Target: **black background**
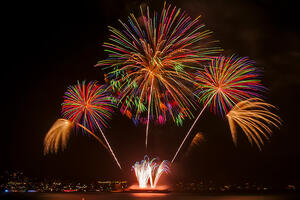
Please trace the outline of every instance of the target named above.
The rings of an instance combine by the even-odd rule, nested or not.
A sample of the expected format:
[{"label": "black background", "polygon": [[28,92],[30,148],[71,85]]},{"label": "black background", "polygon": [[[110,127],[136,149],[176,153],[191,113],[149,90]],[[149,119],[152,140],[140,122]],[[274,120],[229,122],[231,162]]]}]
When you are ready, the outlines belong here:
[{"label": "black background", "polygon": [[[3,5],[4,13],[2,29],[3,37],[2,92],[2,99],[1,158],[0,170],[20,170],[30,177],[47,178],[60,178],[68,180],[90,181],[97,179],[112,179],[125,178],[133,181],[132,164],[137,160],[141,160],[145,154],[170,160],[192,121],[186,121],[181,129],[171,123],[164,126],[150,126],[150,147],[147,153],[144,147],[145,126],[140,125],[135,127],[131,121],[116,111],[110,123],[111,127],[105,131],[124,169],[122,172],[118,169],[110,155],[91,138],[74,132],[66,150],[55,155],[43,156],[43,137],[56,119],[60,117],[62,97],[68,85],[73,84],[78,80],[97,80],[103,84],[103,73],[93,65],[99,60],[105,58],[101,44],[109,37],[108,25],[120,28],[118,19],[125,21],[131,12],[138,14],[139,4],[144,3],[149,4],[151,9],[160,10],[163,5],[163,1],[120,1],[114,0],[102,1],[57,1],[21,2],[11,1],[9,5]],[[300,180],[299,167],[300,152],[299,147],[300,136],[298,127],[299,123],[299,88],[300,84],[299,71],[300,55],[299,12],[295,1],[249,0],[245,1],[229,0],[177,0],[168,2],[185,10],[193,17],[202,16],[202,21],[214,32],[213,37],[218,39],[226,54],[236,53],[241,56],[247,56],[256,61],[258,67],[264,70],[263,84],[268,88],[266,100],[279,108],[278,113],[282,118],[283,124],[280,130],[275,130],[271,142],[267,142],[262,152],[251,146],[241,134],[237,148],[232,144],[229,128],[225,119],[211,114],[207,109],[192,133],[202,132],[205,138],[205,142],[187,155],[181,153],[168,179],[211,179],[222,182],[236,182],[244,179],[275,184],[295,183]]]}]

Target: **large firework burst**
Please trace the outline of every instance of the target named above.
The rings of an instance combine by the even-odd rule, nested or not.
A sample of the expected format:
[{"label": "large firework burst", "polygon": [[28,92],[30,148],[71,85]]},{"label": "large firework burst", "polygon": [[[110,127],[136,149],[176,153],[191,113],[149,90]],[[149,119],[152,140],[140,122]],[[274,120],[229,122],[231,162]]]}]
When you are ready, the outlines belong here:
[{"label": "large firework burst", "polygon": [[192,117],[190,108],[192,108],[194,104],[192,100],[193,94],[192,88],[196,83],[191,72],[203,62],[211,59],[213,55],[221,51],[219,47],[210,47],[214,41],[208,40],[212,32],[204,29],[204,25],[199,23],[199,17],[193,20],[183,11],[165,4],[160,15],[156,12],[151,15],[148,6],[145,12],[141,7],[141,17],[137,18],[132,14],[128,17],[128,24],[124,23],[120,21],[124,29],[118,30],[112,27],[109,27],[111,34],[109,43],[103,43],[109,58],[101,61],[96,65],[109,70],[108,77],[112,88],[118,91],[118,98],[120,102],[123,113],[131,117],[136,121],[146,121],[147,126],[146,131],[146,147],[149,122],[151,119],[163,124],[166,120],[166,114],[170,115],[177,124],[181,126],[183,118]]}]

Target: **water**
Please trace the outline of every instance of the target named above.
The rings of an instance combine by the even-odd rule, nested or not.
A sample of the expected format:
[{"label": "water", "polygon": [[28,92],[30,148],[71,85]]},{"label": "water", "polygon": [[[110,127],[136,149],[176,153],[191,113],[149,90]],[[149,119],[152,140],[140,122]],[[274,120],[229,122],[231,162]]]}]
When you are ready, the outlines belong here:
[{"label": "water", "polygon": [[193,194],[179,193],[157,194],[130,193],[85,193],[35,193],[28,194],[30,193],[12,193],[10,194],[0,194],[0,199],[7,200],[300,200],[300,196],[297,194],[268,195],[209,195]]}]

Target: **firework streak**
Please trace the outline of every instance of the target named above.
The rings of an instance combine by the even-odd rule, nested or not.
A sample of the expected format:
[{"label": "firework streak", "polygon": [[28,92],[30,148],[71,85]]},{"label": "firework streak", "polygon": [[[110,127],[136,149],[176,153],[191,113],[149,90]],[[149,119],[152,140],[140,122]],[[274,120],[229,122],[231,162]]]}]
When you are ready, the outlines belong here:
[{"label": "firework streak", "polygon": [[106,78],[110,80],[111,88],[116,91],[119,102],[121,106],[121,112],[130,118],[136,123],[140,123],[147,124],[145,144],[147,148],[148,128],[150,120],[154,121],[160,124],[166,123],[167,115],[170,115],[173,120],[177,125],[182,125],[184,118],[192,118],[191,109],[194,109],[193,94],[193,86],[197,84],[191,72],[197,68],[205,61],[211,60],[212,56],[220,52],[220,48],[210,46],[215,42],[208,39],[212,32],[204,29],[204,25],[199,23],[199,17],[193,20],[183,11],[165,4],[160,14],[156,12],[150,14],[149,7],[143,10],[141,7],[141,15],[138,19],[132,14],[129,16],[127,24],[119,20],[124,30],[118,30],[112,27],[109,27],[111,34],[108,42],[103,45],[108,53],[108,58],[98,62],[97,66],[109,72]]}]

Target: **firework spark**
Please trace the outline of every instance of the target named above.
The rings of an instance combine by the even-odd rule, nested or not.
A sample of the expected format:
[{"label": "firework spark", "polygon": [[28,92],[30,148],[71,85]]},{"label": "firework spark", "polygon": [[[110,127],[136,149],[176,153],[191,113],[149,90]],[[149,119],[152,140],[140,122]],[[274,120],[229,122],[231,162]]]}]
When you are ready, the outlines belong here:
[{"label": "firework spark", "polygon": [[256,98],[253,98],[248,100],[242,101],[237,104],[230,110],[226,116],[228,120],[230,127],[232,138],[234,143],[237,144],[237,134],[236,125],[238,125],[243,131],[251,144],[255,143],[261,151],[261,147],[264,143],[262,136],[268,140],[269,140],[272,132],[269,126],[274,126],[278,128],[281,122],[280,118],[269,110],[269,108],[275,108],[272,104],[267,103],[260,99]]},{"label": "firework spark", "polygon": [[134,171],[139,184],[140,189],[141,188],[147,188],[149,183],[151,188],[156,188],[158,182],[160,178],[163,173],[167,173],[169,171],[168,162],[169,161],[164,160],[159,164],[157,163],[155,158],[151,160],[150,160],[148,156],[146,156],[143,158],[145,159],[140,162],[136,162],[132,167]]},{"label": "firework spark", "polygon": [[122,112],[134,120],[135,124],[139,121],[147,123],[145,144],[147,148],[147,142],[149,125],[149,121],[153,120],[161,124],[166,122],[166,115],[170,115],[173,120],[177,125],[181,125],[184,118],[193,118],[190,108],[194,108],[192,85],[193,87],[196,83],[191,72],[204,61],[210,60],[212,56],[222,51],[217,47],[210,47],[214,41],[208,40],[212,32],[208,30],[204,30],[204,25],[199,23],[199,17],[193,20],[186,13],[175,7],[167,6],[165,4],[160,15],[156,12],[151,15],[148,6],[145,12],[141,7],[141,17],[137,19],[132,13],[128,19],[129,25],[120,21],[124,29],[121,31],[109,26],[111,33],[110,42],[103,44],[109,54],[109,59],[99,61],[97,65],[110,71],[106,77],[110,79],[111,88],[117,91]]},{"label": "firework spark", "polygon": [[252,97],[256,97],[260,96],[259,92],[265,88],[261,84],[259,78],[260,74],[256,72],[258,71],[254,66],[254,62],[245,57],[243,58],[233,57],[235,56],[227,57],[221,56],[210,61],[209,65],[205,67],[203,71],[198,71],[196,75],[196,79],[199,84],[199,100],[205,105],[190,128],[188,132],[179,147],[172,160],[174,163],[175,158],[182,147],[185,141],[206,107],[210,107],[214,113],[219,113],[222,115],[226,114],[235,104],[241,101]]}]

